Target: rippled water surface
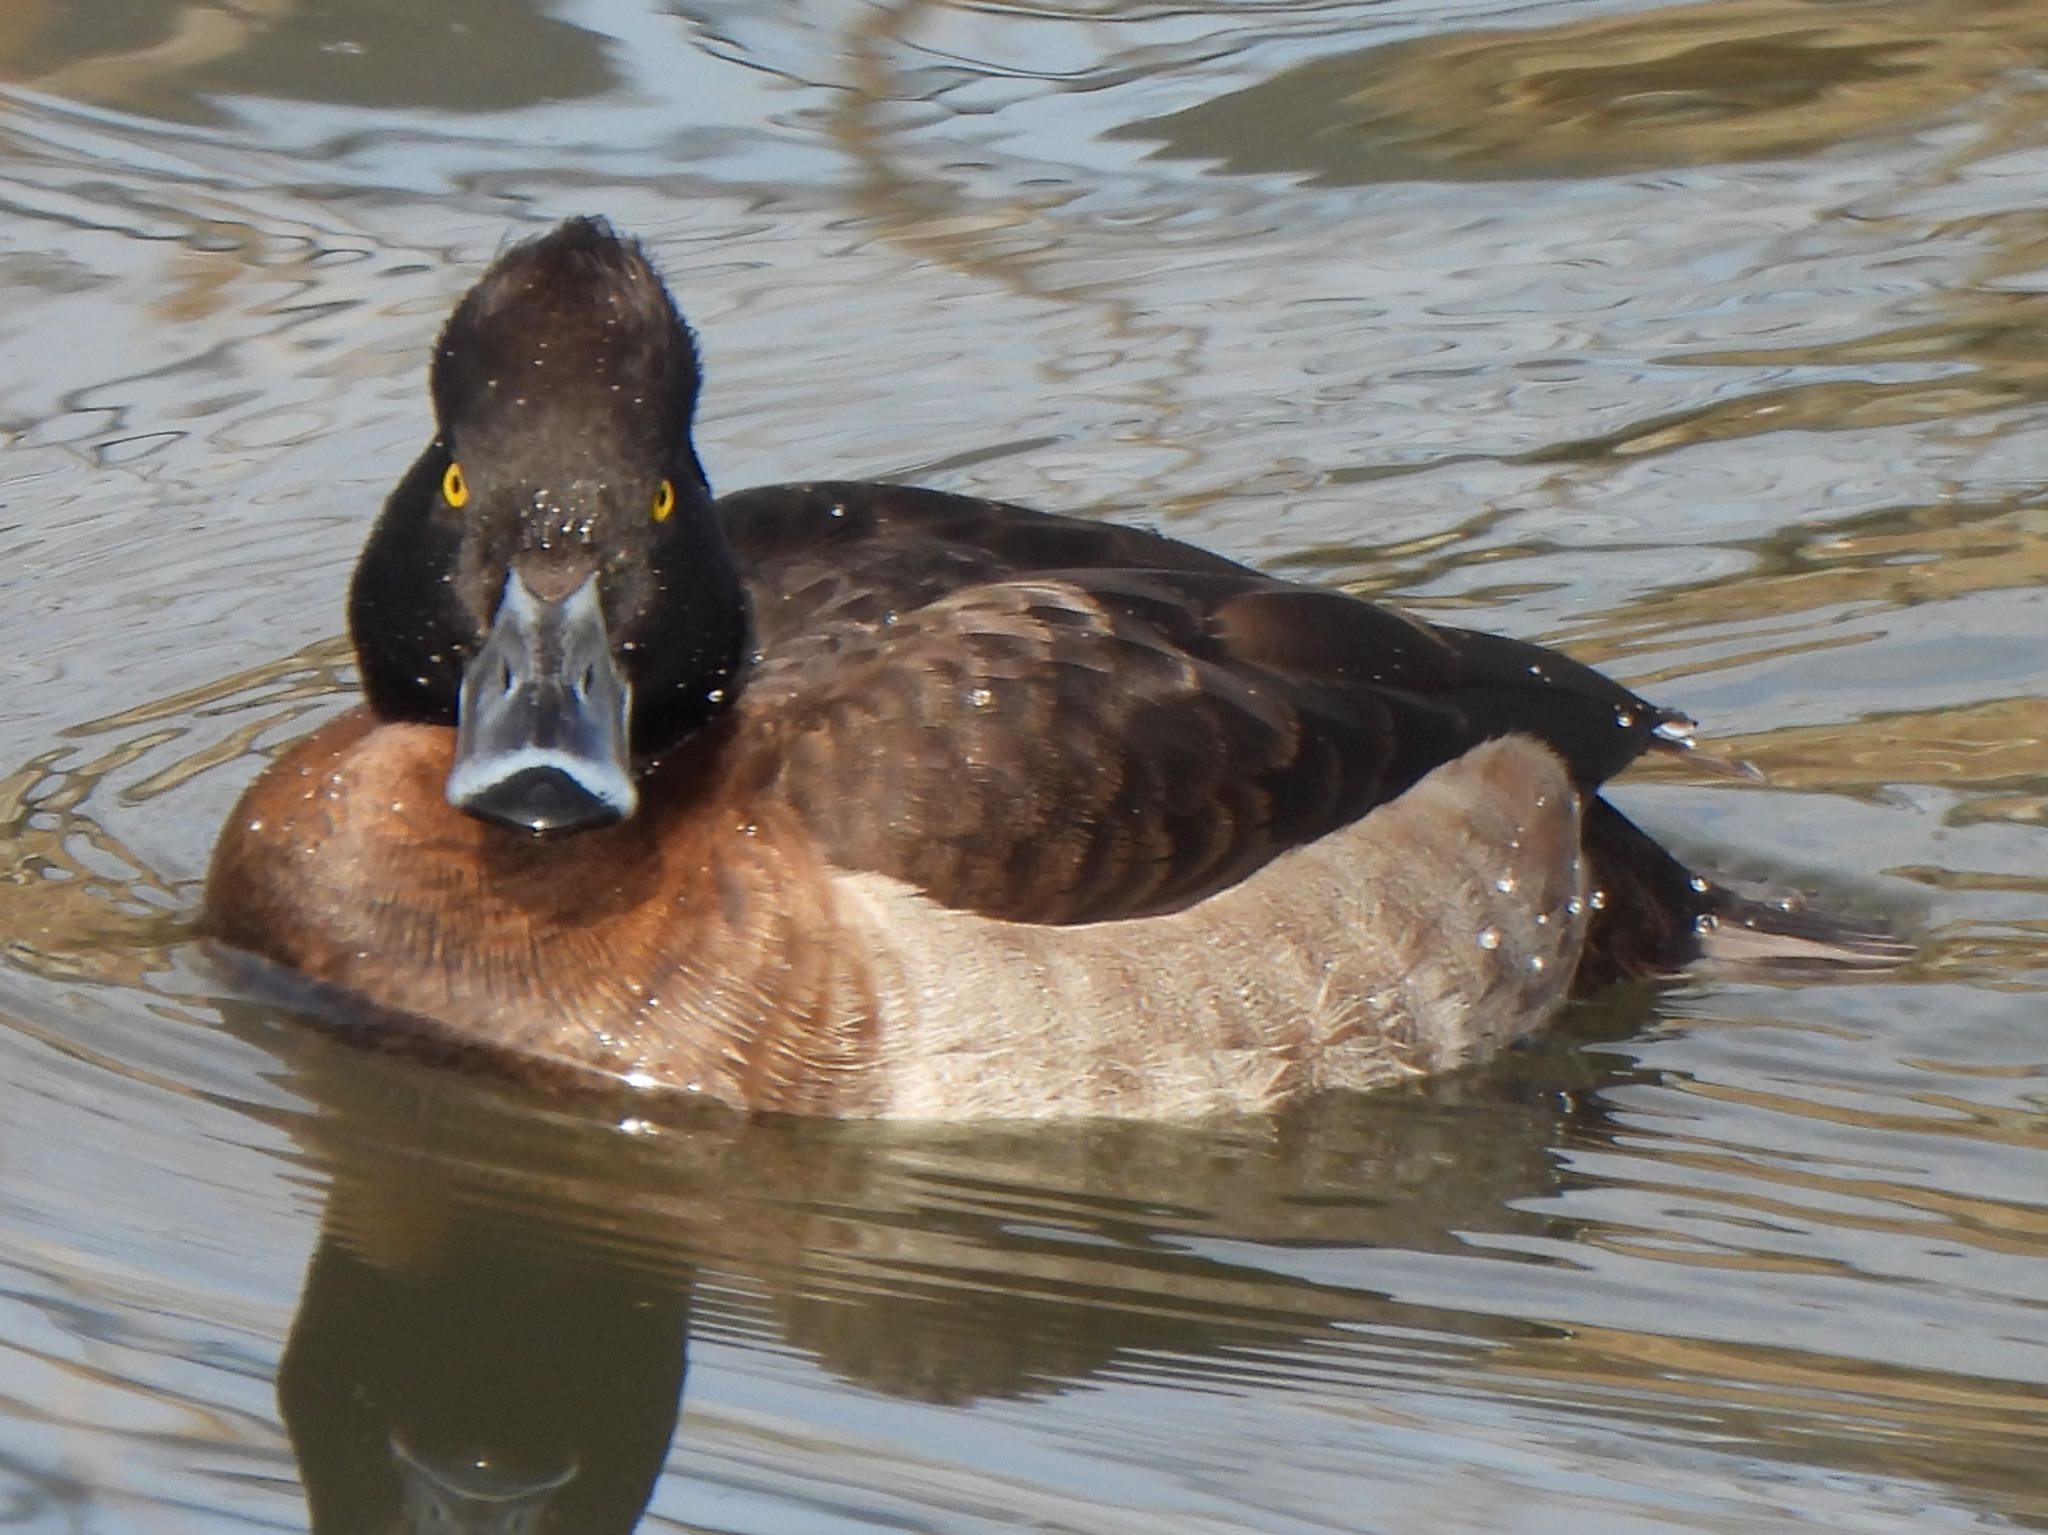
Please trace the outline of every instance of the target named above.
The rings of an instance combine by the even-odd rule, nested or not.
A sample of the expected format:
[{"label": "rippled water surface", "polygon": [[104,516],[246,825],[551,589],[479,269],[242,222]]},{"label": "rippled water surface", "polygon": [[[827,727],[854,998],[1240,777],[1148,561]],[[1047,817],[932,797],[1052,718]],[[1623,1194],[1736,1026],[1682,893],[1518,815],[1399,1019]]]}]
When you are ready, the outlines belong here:
[{"label": "rippled water surface", "polygon": [[[430,1529],[1197,1532],[1930,1530],[2048,1526],[2048,175],[2048,11],[2029,0],[1308,0],[1209,6],[601,0],[5,0],[0,41],[0,1526],[63,1532]],[[1495,1067],[1412,1094],[1315,1105],[1278,1123],[939,1133],[642,1118],[637,1105],[548,1103],[344,1045],[244,1002],[188,939],[214,829],[262,759],[351,697],[339,597],[368,518],[424,436],[423,353],[444,309],[503,240],[573,211],[602,211],[649,240],[700,331],[711,368],[700,444],[714,483],[870,475],[1150,521],[1262,565],[1563,645],[1704,719],[1768,784],[1656,777],[1622,791],[1629,809],[1701,861],[1894,924],[1915,946],[1895,973],[1793,984],[1711,973],[1603,999]]]}]

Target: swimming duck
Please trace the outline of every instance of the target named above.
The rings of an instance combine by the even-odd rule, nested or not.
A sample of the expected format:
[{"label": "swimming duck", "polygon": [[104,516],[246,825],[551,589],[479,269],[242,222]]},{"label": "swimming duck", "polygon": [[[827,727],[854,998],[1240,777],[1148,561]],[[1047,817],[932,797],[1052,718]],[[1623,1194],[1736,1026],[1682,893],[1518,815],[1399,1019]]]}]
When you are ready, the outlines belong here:
[{"label": "swimming duck", "polygon": [[1691,723],[1550,648],[1418,620],[1335,591],[1277,579],[1154,532],[894,484],[822,482],[712,495],[691,439],[701,373],[692,336],[643,249],[596,219],[575,219],[501,255],[452,312],[431,359],[435,434],[374,522],[348,597],[365,702],[287,750],[246,792],[219,838],[204,919],[216,942],[295,972],[338,1001],[496,1056],[775,1112],[894,1117],[1184,1116],[1266,1108],[1320,1089],[1374,1087],[1463,1063],[1539,1025],[1573,993],[1685,965],[1725,901],[1601,798],[1600,785],[1645,751],[1687,749]]}]

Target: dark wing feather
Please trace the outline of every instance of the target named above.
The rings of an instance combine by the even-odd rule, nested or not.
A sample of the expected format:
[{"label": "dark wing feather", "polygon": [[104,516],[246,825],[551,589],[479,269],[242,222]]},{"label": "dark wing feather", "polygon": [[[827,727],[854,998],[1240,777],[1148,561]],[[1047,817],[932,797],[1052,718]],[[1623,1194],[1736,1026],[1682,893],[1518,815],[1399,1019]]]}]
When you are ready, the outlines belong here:
[{"label": "dark wing feather", "polygon": [[1174,910],[1241,879],[1277,854],[1350,822],[1481,741],[1515,730],[1539,736],[1590,787],[1641,751],[1667,716],[1595,673],[1535,645],[1424,624],[1331,591],[1282,582],[1155,534],[929,492],[868,485],[833,484],[743,493],[720,504],[754,600],[759,658],[741,712],[770,750],[778,788],[837,864],[901,877],[950,905],[1020,920],[1074,923]]}]

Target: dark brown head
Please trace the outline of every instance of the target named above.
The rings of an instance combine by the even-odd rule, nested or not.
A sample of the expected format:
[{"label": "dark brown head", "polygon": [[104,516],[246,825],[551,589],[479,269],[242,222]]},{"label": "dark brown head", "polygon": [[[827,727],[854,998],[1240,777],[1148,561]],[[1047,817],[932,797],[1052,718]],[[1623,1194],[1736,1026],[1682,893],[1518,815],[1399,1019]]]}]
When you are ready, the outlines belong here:
[{"label": "dark brown head", "polygon": [[747,605],[689,434],[701,376],[693,340],[644,252],[597,219],[575,219],[502,255],[458,305],[439,339],[430,373],[437,435],[390,497],[362,555],[350,592],[350,623],[369,704],[384,719],[458,725],[459,741],[449,800],[484,818],[534,830],[567,830],[619,820],[635,809],[634,772],[687,738],[727,705],[747,645]]}]

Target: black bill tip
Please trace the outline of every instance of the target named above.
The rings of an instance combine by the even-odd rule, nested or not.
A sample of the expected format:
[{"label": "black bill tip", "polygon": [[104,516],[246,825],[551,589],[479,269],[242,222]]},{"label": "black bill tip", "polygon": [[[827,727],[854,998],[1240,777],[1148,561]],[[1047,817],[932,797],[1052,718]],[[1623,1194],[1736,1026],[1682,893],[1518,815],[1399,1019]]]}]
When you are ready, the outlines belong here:
[{"label": "black bill tip", "polygon": [[457,803],[468,813],[512,829],[541,833],[581,831],[616,824],[628,816],[631,806],[620,804],[615,789],[587,784],[561,765],[536,763],[502,772],[468,788]]}]

